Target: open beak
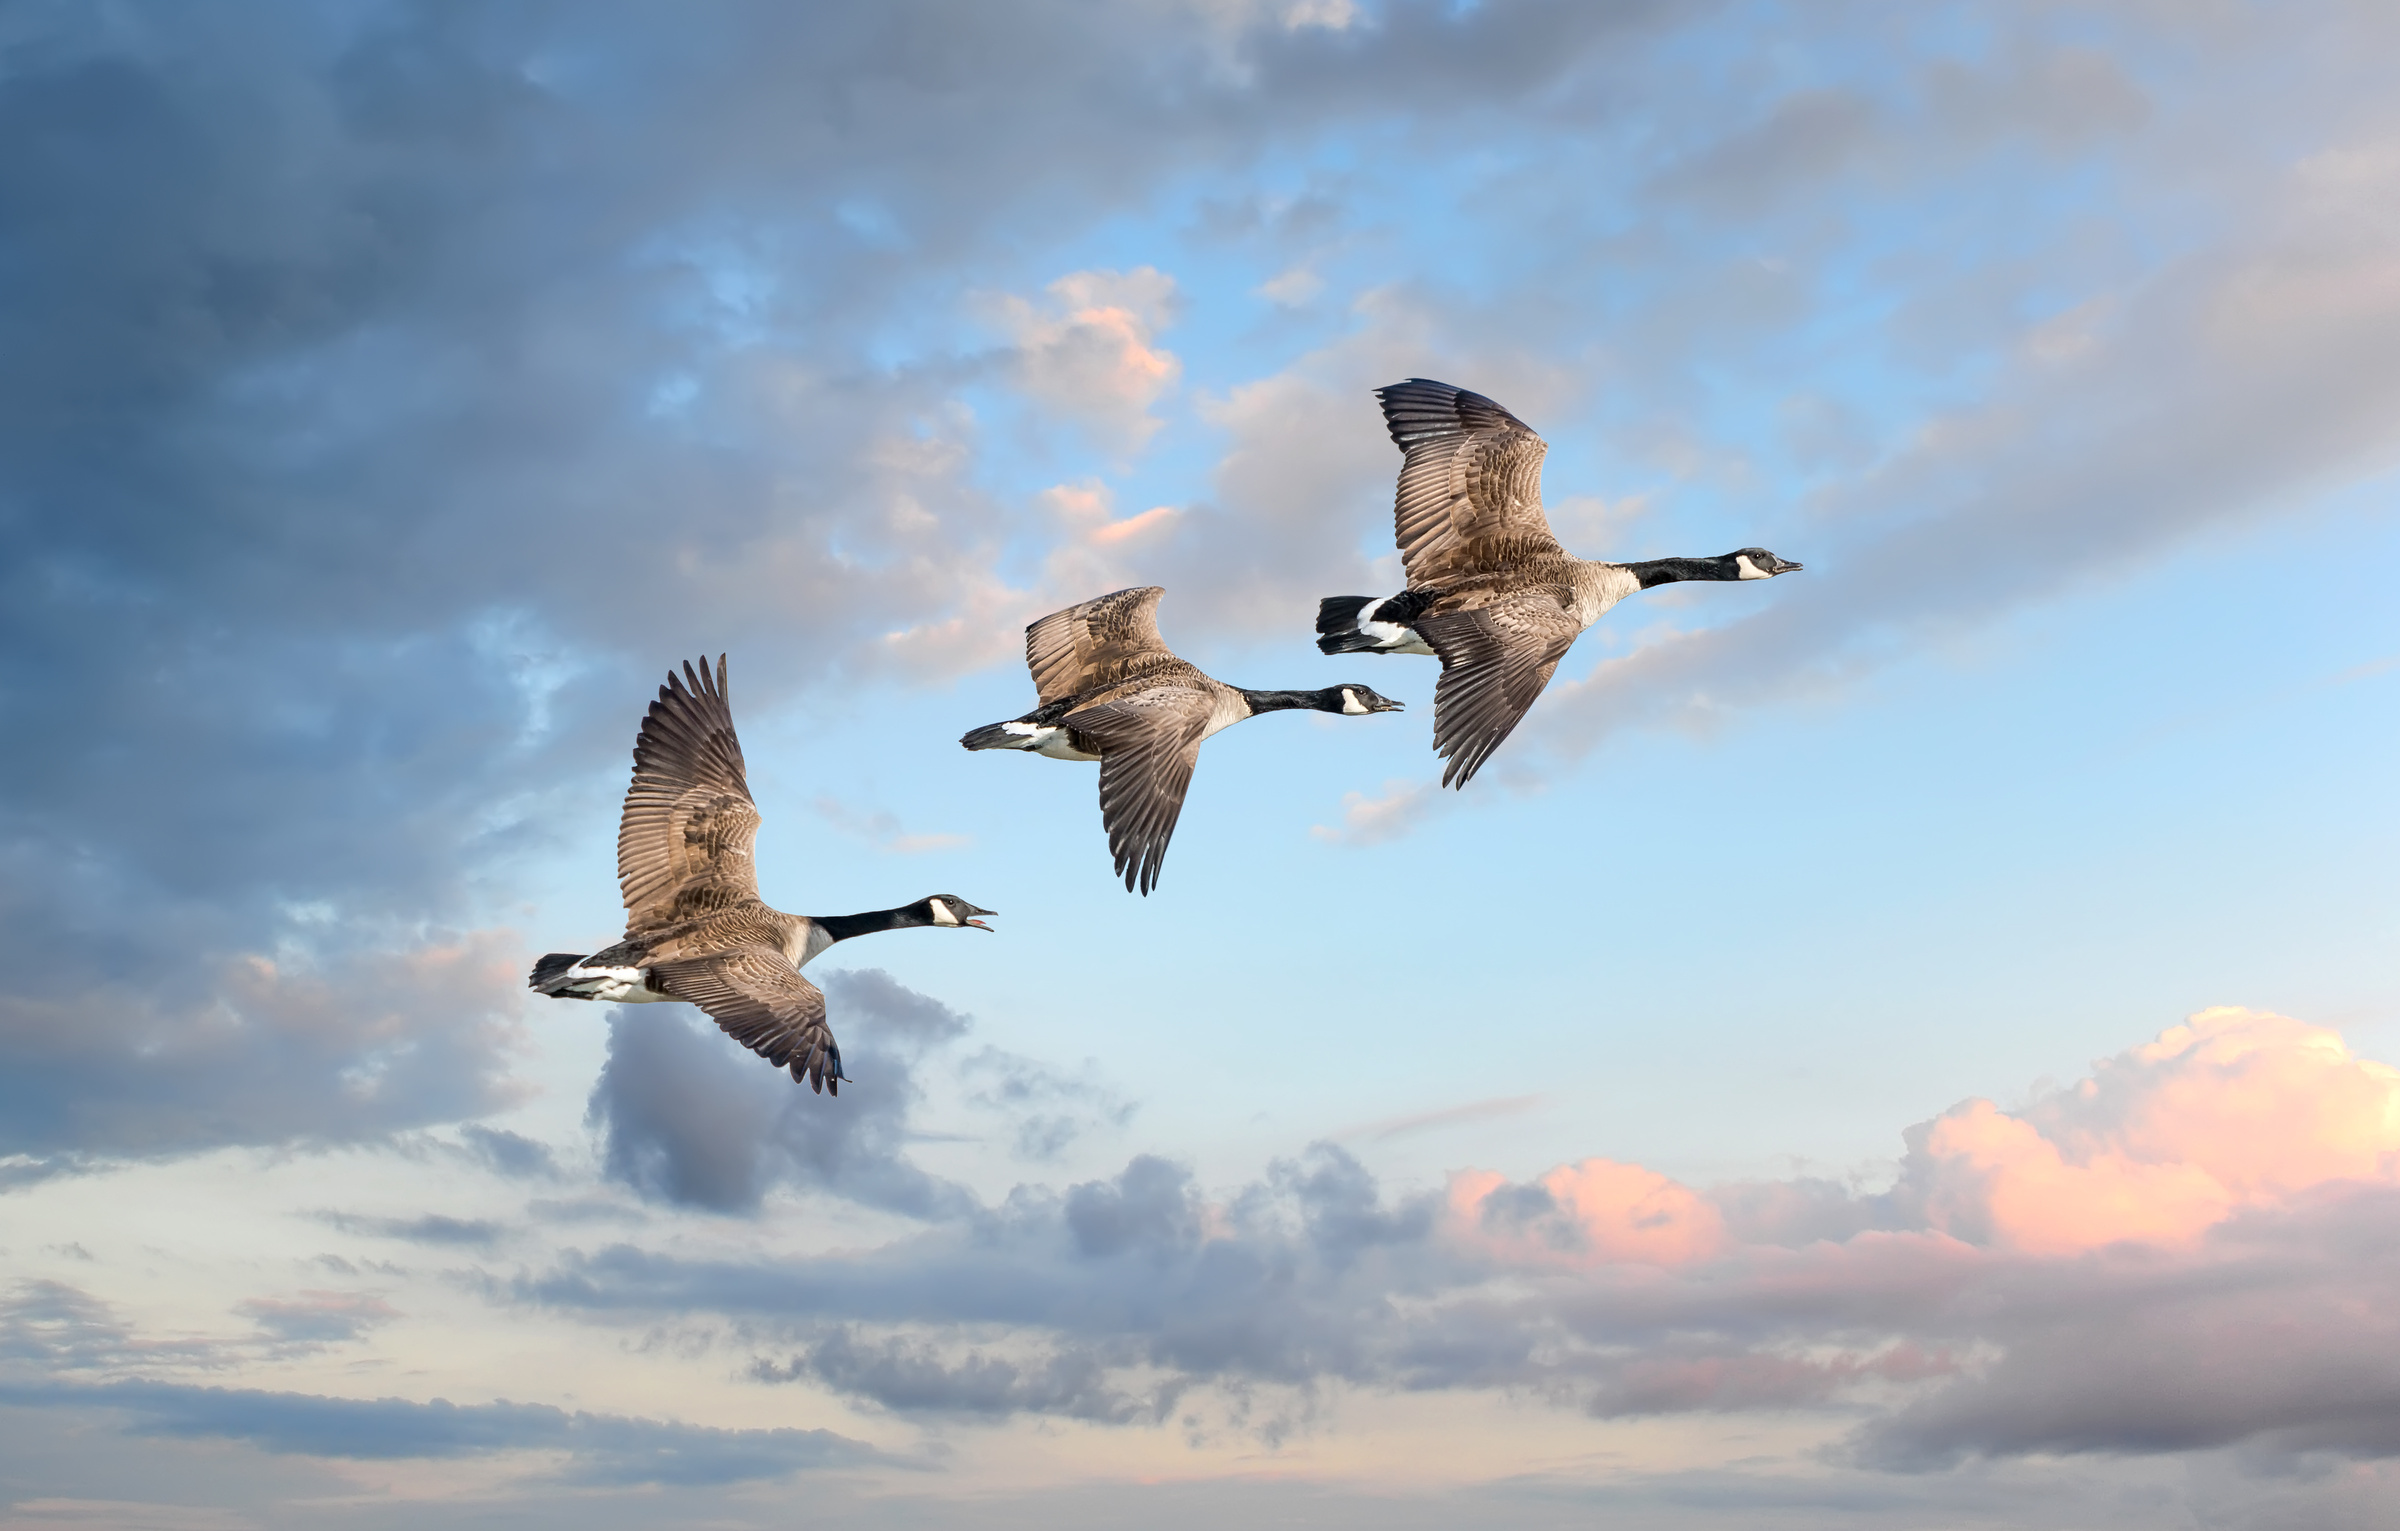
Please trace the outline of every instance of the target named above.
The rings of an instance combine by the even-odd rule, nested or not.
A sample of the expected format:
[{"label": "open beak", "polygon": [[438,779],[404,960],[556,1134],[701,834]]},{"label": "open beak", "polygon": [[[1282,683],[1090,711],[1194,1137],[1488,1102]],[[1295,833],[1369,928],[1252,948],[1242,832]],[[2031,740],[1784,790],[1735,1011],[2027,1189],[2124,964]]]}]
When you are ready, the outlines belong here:
[{"label": "open beak", "polygon": [[1777,576],[1784,573],[1801,571],[1804,567],[1801,563],[1785,560],[1778,558],[1777,567],[1771,572]]},{"label": "open beak", "polygon": [[[994,927],[984,924],[980,918],[970,917],[963,921],[963,926],[991,931]],[[996,916],[996,911],[970,906],[971,916]]]},{"label": "open beak", "polygon": [[1370,711],[1378,712],[1405,711],[1405,704],[1388,699],[1382,699]]}]

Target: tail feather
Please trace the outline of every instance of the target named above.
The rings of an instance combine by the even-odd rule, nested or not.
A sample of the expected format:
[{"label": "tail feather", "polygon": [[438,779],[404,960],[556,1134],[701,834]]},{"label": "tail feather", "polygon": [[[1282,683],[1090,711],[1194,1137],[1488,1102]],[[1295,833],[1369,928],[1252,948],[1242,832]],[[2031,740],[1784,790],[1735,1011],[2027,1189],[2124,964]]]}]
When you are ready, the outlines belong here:
[{"label": "tail feather", "polygon": [[1362,612],[1377,601],[1375,597],[1327,597],[1321,600],[1315,631],[1321,635],[1356,632]]},{"label": "tail feather", "polygon": [[1375,650],[1381,646],[1377,639],[1360,631],[1360,623],[1364,614],[1379,603],[1376,597],[1343,596],[1322,598],[1316,624],[1319,651],[1328,655]]},{"label": "tail feather", "polygon": [[1010,732],[1003,724],[996,723],[974,729],[960,739],[961,746],[969,750],[978,750],[998,748],[1022,749],[1026,742],[1026,734]]},{"label": "tail feather", "polygon": [[584,954],[570,954],[552,953],[542,957],[536,962],[528,981],[529,987],[548,994],[556,994],[567,973],[584,960]]}]

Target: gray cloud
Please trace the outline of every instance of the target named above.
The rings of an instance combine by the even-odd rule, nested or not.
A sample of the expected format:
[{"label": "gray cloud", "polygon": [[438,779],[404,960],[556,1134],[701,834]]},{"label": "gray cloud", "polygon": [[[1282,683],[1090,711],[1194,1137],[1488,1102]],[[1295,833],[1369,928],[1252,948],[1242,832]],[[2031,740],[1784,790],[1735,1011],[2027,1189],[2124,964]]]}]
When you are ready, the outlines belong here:
[{"label": "gray cloud", "polygon": [[426,1244],[477,1247],[489,1246],[501,1238],[505,1230],[496,1222],[480,1219],[462,1219],[440,1214],[426,1214],[412,1218],[373,1217],[335,1212],[314,1214],[325,1223],[347,1233]]},{"label": "gray cloud", "polygon": [[[254,1026],[201,1035],[231,966],[262,952],[334,973],[407,957],[411,928],[478,903],[487,872],[554,843],[560,807],[590,808],[625,742],[625,702],[664,660],[702,647],[815,654],[801,669],[736,669],[746,710],[912,655],[880,635],[987,611],[996,558],[1022,517],[975,485],[981,429],[957,399],[1023,371],[1015,351],[904,356],[880,350],[892,315],[959,310],[994,248],[1100,219],[1180,169],[1233,167],[1325,122],[1494,105],[1628,68],[1622,50],[1674,20],[1671,4],[1388,4],[1351,29],[1232,23],[1214,7],[1037,7],[1005,14],[934,0],[866,9],[733,5],[670,20],[635,6],[450,8],[397,1],[331,11],[292,0],[206,21],[171,3],[19,12],[0,77],[0,196],[13,236],[0,338],[15,363],[0,392],[0,718],[16,741],[0,771],[0,915],[47,959],[0,1003],[0,1037],[25,1096],[5,1114],[32,1154],[151,1154],[460,1120],[495,1102],[498,1056],[426,1015],[401,1021],[418,1060],[364,1113],[320,1105],[376,1046],[329,1023],[305,1068]],[[629,555],[648,570],[640,602],[591,598],[622,587]],[[235,1103],[243,1077],[276,1083]]]},{"label": "gray cloud", "polygon": [[1090,1072],[1071,1074],[1036,1060],[987,1046],[961,1060],[959,1073],[973,1085],[967,1100],[972,1104],[1013,1118],[1013,1150],[1020,1159],[1052,1161],[1091,1132],[1123,1128],[1139,1107]]},{"label": "gray cloud", "polygon": [[[896,1412],[996,1417],[1026,1411],[1128,1425],[1163,1421],[1208,1386],[1238,1399],[1264,1387],[1304,1400],[1324,1383],[1393,1391],[1515,1391],[1603,1417],[1830,1407],[1865,1420],[1844,1448],[1858,1464],[1889,1471],[1939,1468],[1969,1457],[2200,1451],[2238,1446],[2265,1461],[2325,1452],[2366,1459],[2400,1454],[2390,1423],[2400,1352],[2366,1298],[2400,1275],[2400,1192],[2335,1184],[2286,1210],[2243,1213],[2188,1249],[2119,1245],[2080,1259],[2036,1259],[1929,1235],[1902,1195],[1860,1195],[1820,1181],[1727,1188],[1719,1204],[1742,1241],[1695,1265],[1590,1267],[1579,1241],[1556,1244],[1553,1269],[1501,1261],[1446,1228],[1439,1197],[1388,1198],[1356,1159],[1324,1145],[1221,1200],[1206,1202],[1180,1166],[1138,1157],[1117,1177],[1052,1194],[1021,1190],[997,1210],[862,1254],[761,1264],[691,1261],[622,1246],[572,1258],[509,1287],[515,1298],[611,1321],[716,1312],[757,1333],[783,1325],[803,1342],[753,1363],[760,1380],[811,1382]],[[1560,1214],[1545,1186],[1500,1187],[1481,1203],[1482,1232],[1510,1239]]]},{"label": "gray cloud", "polygon": [[728,1040],[711,1021],[684,1006],[617,1007],[611,1011],[609,1053],[589,1104],[588,1117],[603,1133],[606,1173],[662,1200],[725,1212],[754,1212],[771,1185],[790,1181],[887,1210],[923,1217],[960,1215],[973,1204],[965,1190],[922,1171],[906,1155],[910,1117],[925,1093],[916,1072],[925,1054],[966,1034],[969,1019],[871,969],[831,973],[824,978],[829,1013],[854,1080],[839,1097],[815,1095]]},{"label": "gray cloud", "polygon": [[90,1385],[0,1383],[0,1400],[29,1408],[110,1410],[129,1417],[134,1436],[225,1439],[247,1442],[269,1452],[366,1461],[484,1456],[509,1451],[559,1451],[569,1459],[557,1476],[565,1482],[601,1486],[720,1484],[782,1477],[802,1470],[867,1465],[889,1459],[867,1444],[824,1430],[730,1430],[508,1402],[468,1405],[389,1398],[362,1400],[309,1394],[130,1381]]}]

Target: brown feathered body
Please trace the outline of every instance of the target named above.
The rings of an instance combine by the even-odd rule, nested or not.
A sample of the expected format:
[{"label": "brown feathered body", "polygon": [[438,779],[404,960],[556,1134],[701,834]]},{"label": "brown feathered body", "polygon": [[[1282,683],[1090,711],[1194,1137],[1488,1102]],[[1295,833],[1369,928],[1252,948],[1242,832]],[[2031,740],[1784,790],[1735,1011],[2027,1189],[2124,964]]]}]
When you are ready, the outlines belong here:
[{"label": "brown feathered body", "polygon": [[720,655],[713,677],[705,664],[671,673],[641,725],[618,836],[618,874],[628,922],[623,940],[591,956],[553,953],[536,963],[529,986],[554,997],[621,1003],[686,1001],[702,1007],[733,1038],[817,1089],[838,1092],[843,1073],[821,991],[800,974],[800,967],[838,940],[873,931],[918,925],[981,926],[975,917],[989,913],[951,895],[936,895],[910,906],[858,915],[808,918],[772,909],[758,896],[753,849],[760,816],[751,795],[726,692],[726,660]]}]

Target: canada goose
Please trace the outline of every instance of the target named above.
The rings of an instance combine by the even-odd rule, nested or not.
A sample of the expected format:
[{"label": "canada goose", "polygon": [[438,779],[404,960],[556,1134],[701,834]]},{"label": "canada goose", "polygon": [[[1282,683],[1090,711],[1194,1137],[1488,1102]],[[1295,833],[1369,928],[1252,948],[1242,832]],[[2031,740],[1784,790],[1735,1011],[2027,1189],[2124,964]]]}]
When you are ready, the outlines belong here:
[{"label": "canada goose", "polygon": [[881,931],[923,926],[990,929],[979,917],[995,913],[943,893],[897,908],[840,916],[799,917],[771,909],[758,896],[752,850],[760,817],[746,785],[743,759],[727,701],[725,657],[721,655],[712,681],[705,663],[670,674],[640,728],[618,836],[618,873],[628,918],[626,939],[592,956],[552,953],[537,961],[528,985],[550,997],[628,1003],[680,1000],[699,1005],[732,1037],[821,1093],[847,1078],[827,1023],[824,996],[799,970],[833,943]]},{"label": "canada goose", "polygon": [[1017,719],[974,729],[959,741],[967,750],[1013,749],[1065,760],[1101,762],[1099,798],[1116,869],[1129,890],[1147,895],[1154,886],[1203,742],[1213,734],[1259,713],[1300,708],[1353,716],[1404,709],[1400,705],[1359,684],[1331,686],[1314,691],[1254,691],[1222,684],[1170,652],[1157,631],[1154,613],[1164,590],[1144,586],[1101,596],[1044,617],[1027,628],[1026,655],[1041,705]]},{"label": "canada goose", "polygon": [[1432,654],[1443,662],[1435,696],[1435,749],[1446,762],[1443,785],[1463,787],[1529,710],[1576,637],[1628,594],[1672,581],[1768,579],[1803,567],[1758,547],[1713,558],[1675,558],[1623,564],[1574,558],[1553,538],[1540,502],[1540,475],[1547,444],[1526,425],[1486,396],[1431,380],[1415,378],[1377,390],[1390,434],[1405,454],[1396,497],[1396,535],[1408,588],[1389,598],[1345,596],[1321,600],[1316,628],[1322,653]]}]

